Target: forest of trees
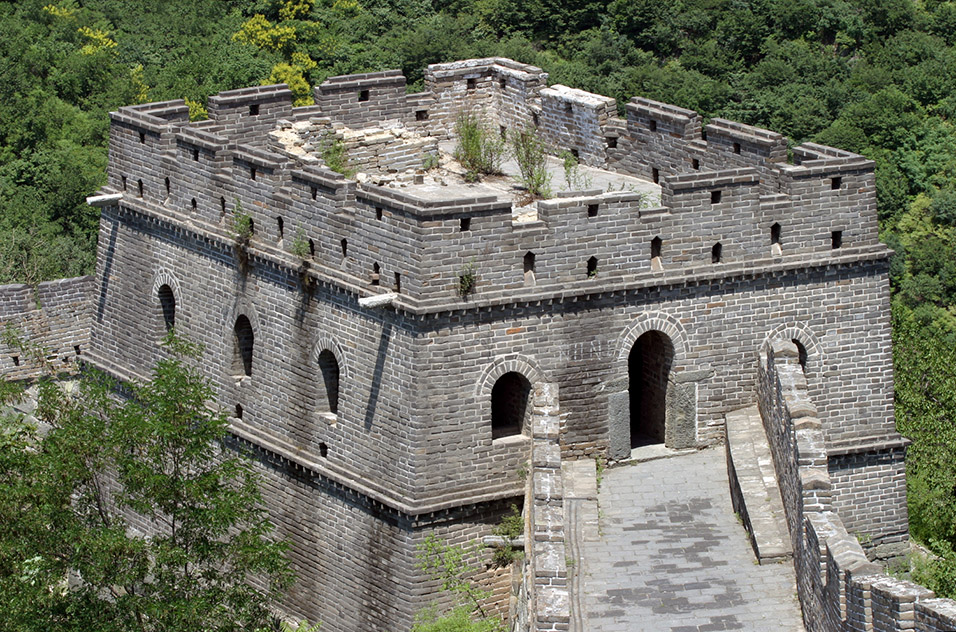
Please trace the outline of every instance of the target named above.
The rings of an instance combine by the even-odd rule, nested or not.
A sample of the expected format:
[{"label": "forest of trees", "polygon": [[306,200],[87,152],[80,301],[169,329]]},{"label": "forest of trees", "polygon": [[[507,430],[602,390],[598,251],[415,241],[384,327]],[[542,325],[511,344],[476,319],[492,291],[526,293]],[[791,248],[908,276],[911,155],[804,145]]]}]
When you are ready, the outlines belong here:
[{"label": "forest of trees", "polygon": [[0,5],[0,283],[28,282],[92,272],[97,215],[83,200],[105,181],[108,111],[129,103],[186,98],[195,118],[203,117],[205,97],[218,91],[263,83],[287,82],[300,104],[310,101],[310,87],[333,75],[401,68],[413,92],[422,88],[422,69],[430,63],[498,54],[544,68],[552,81],[615,97],[620,105],[639,95],[779,131],[795,144],[811,140],[858,152],[876,161],[881,238],[896,251],[891,268],[899,430],[915,440],[907,460],[913,535],[944,557],[925,575],[950,594],[956,589],[956,562],[948,562],[956,545],[956,404],[953,349],[956,342],[956,80],[956,3],[933,0],[564,0],[142,0],[23,0]]}]

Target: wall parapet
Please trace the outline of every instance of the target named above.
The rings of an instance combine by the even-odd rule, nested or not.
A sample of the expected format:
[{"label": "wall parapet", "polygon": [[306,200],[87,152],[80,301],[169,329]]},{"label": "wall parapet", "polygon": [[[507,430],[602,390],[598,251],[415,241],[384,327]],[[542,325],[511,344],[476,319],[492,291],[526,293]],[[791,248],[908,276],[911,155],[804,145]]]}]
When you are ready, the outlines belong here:
[{"label": "wall parapet", "polygon": [[[636,96],[626,107],[626,120],[617,117],[615,99],[559,85],[549,87],[542,69],[501,58],[483,58],[428,66],[424,93],[405,95],[403,74],[396,70],[330,78],[316,88],[317,106],[293,107],[289,88],[283,84],[228,91],[209,98],[210,120],[190,123],[185,102],[175,101],[124,107],[112,114],[108,187],[181,214],[184,222],[226,223],[237,202],[255,222],[255,236],[290,250],[298,234],[311,243],[312,261],[357,278],[401,278],[401,290],[411,303],[447,304],[457,299],[457,279],[464,264],[473,259],[482,264],[475,296],[530,294],[541,288],[596,287],[647,274],[668,276],[747,264],[769,257],[830,258],[833,263],[861,248],[878,245],[873,163],[855,154],[810,143],[794,148],[794,165],[786,162],[786,139],[777,133],[721,119],[711,120],[705,135],[699,113]],[[501,133],[535,126],[554,152],[569,151],[586,164],[621,176],[647,179],[661,186],[661,208],[643,208],[647,199],[618,192],[538,203],[537,223],[512,219],[525,213],[500,186],[464,185],[422,172],[424,156],[437,156],[438,141],[448,138],[460,111],[480,111]],[[351,152],[352,168],[371,167],[346,185],[321,164],[322,148],[332,134]],[[535,284],[524,283],[523,256],[530,251],[536,255]],[[655,239],[661,244],[657,262],[651,253]],[[492,243],[498,256],[486,256]]]},{"label": "wall parapet", "polygon": [[803,609],[804,621],[809,632],[893,632],[904,630],[939,632],[956,629],[956,601],[936,598],[933,592],[915,583],[887,576],[880,566],[870,562],[858,540],[847,531],[839,514],[834,510],[826,444],[815,406],[810,400],[797,346],[789,341],[777,340],[767,345],[759,360],[758,377],[758,404],[773,457],[793,546],[798,593]]},{"label": "wall parapet", "polygon": [[537,383],[534,389],[533,401],[534,413],[532,422],[533,434],[530,474],[526,488],[527,523],[525,531],[527,564],[519,591],[519,606],[525,610],[512,618],[514,632],[556,632],[568,630],[571,615],[565,542],[567,534],[559,438],[560,434],[560,416],[557,384]]},{"label": "wall parapet", "polygon": [[[0,286],[0,331],[9,327],[45,354],[44,361],[57,371],[73,372],[77,362],[88,351],[95,281],[91,275],[39,283],[35,286],[16,284]],[[0,341],[0,371],[6,379],[19,380],[36,378],[45,372],[42,362],[17,348]]]}]

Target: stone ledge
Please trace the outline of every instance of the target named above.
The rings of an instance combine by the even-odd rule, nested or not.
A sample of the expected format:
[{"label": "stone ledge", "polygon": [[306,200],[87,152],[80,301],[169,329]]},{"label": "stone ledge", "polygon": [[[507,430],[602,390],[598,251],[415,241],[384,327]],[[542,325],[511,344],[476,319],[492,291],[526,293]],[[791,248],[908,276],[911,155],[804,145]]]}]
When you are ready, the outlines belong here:
[{"label": "stone ledge", "polygon": [[725,417],[728,466],[733,494],[734,508],[740,515],[749,534],[754,552],[760,564],[782,562],[792,558],[793,551],[786,525],[786,518],[774,468],[770,449],[757,407],[754,406],[729,413]]}]

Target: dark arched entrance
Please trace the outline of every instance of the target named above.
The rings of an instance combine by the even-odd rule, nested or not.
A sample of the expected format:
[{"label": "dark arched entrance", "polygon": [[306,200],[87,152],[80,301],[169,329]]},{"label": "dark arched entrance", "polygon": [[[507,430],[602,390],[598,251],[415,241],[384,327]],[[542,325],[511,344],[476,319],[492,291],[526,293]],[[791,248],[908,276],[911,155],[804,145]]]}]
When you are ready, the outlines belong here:
[{"label": "dark arched entrance", "polygon": [[527,378],[519,373],[513,371],[504,374],[497,380],[492,389],[491,397],[492,411],[492,438],[496,439],[521,434],[526,430],[526,426],[531,414],[531,383]]},{"label": "dark arched entrance", "polygon": [[631,448],[656,443],[663,443],[665,439],[665,430],[667,415],[667,395],[669,376],[674,360],[674,349],[671,340],[660,331],[648,331],[639,337],[632,348],[628,360],[630,411],[630,438]]}]

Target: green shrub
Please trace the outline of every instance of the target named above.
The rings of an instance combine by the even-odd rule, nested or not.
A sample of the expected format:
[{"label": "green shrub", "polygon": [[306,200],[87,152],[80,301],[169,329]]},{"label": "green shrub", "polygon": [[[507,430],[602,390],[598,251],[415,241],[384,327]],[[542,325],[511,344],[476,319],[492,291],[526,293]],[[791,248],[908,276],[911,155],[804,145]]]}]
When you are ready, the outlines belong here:
[{"label": "green shrub", "polygon": [[423,158],[422,168],[426,171],[436,168],[440,165],[440,156],[436,153],[426,153]]},{"label": "green shrub", "polygon": [[237,198],[235,205],[232,228],[233,228],[233,236],[237,244],[244,247],[248,245],[254,232],[254,223],[252,217],[242,211],[241,204]]},{"label": "green shrub", "polygon": [[454,128],[454,132],[458,139],[454,154],[455,159],[459,162],[466,171],[465,180],[471,182],[477,182],[481,175],[500,174],[505,151],[505,141],[489,129],[477,114],[470,112],[461,112],[458,117]]},{"label": "green shrub", "polygon": [[522,552],[516,549],[511,545],[510,541],[521,537],[524,533],[525,522],[523,517],[515,504],[511,504],[509,513],[503,516],[499,523],[493,530],[493,534],[508,540],[505,544],[496,546],[493,555],[492,563],[496,566],[501,567],[510,564],[522,556]]},{"label": "green shrub", "polygon": [[519,168],[519,181],[533,198],[548,198],[551,194],[550,186],[551,175],[547,170],[545,147],[534,127],[529,127],[524,130],[515,130],[510,134],[511,150]]},{"label": "green shrub", "polygon": [[415,623],[412,628],[411,632],[500,632],[503,628],[497,619],[473,619],[468,607],[460,606],[443,615],[439,615],[435,607],[427,608],[416,615]]},{"label": "green shrub", "polygon": [[346,148],[343,142],[332,133],[330,132],[324,136],[321,146],[320,154],[327,167],[333,171],[341,174],[347,178],[353,177],[356,171],[349,166],[348,156]]},{"label": "green shrub", "polygon": [[465,298],[474,291],[477,279],[475,267],[473,262],[469,262],[463,266],[459,274],[458,280],[457,291],[460,297]]},{"label": "green shrub", "polygon": [[311,255],[311,249],[303,231],[299,229],[293,242],[291,248],[291,254],[302,260],[307,260]]},{"label": "green shrub", "polygon": [[590,189],[593,181],[589,175],[581,172],[579,167],[580,163],[577,157],[569,151],[564,151],[561,155],[563,162],[565,180],[569,191],[578,191]]}]

